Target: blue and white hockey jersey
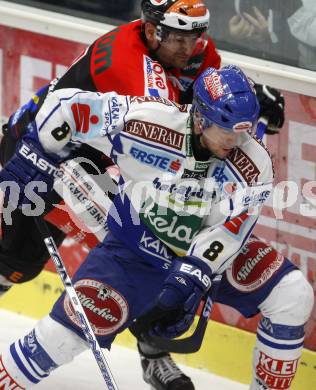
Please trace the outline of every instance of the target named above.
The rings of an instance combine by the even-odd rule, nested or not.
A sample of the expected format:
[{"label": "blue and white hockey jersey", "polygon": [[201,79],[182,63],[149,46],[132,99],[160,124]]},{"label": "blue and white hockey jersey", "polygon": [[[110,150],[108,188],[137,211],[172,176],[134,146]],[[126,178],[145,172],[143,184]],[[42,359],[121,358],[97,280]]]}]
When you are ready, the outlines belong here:
[{"label": "blue and white hockey jersey", "polygon": [[[134,226],[145,225],[157,240],[150,244],[159,246],[161,242],[178,255],[192,255],[206,262],[213,273],[220,273],[229,266],[249,237],[257,220],[259,211],[271,192],[273,173],[272,163],[269,154],[262,144],[246,133],[241,135],[242,143],[232,150],[227,159],[221,160],[213,157],[206,161],[199,161],[195,159],[192,148],[192,125],[189,112],[191,106],[181,106],[164,98],[121,96],[113,92],[104,94],[83,91],[75,89],[62,89],[54,92],[48,96],[36,118],[39,139],[46,152],[59,153],[69,141],[84,142],[110,156],[119,167],[124,183],[120,194],[116,195],[118,202],[114,201],[116,212],[109,227],[118,237],[121,228],[121,235],[131,247],[139,248],[146,237],[135,241],[132,234],[127,240],[128,230],[125,223],[127,219],[132,220]],[[66,121],[70,128],[63,126]]]}]

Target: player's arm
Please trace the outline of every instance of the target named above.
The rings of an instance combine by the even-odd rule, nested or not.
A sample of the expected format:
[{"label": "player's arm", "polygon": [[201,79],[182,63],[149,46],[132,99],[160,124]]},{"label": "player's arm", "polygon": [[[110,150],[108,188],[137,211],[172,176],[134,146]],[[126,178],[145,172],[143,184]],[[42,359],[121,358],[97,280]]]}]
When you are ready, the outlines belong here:
[{"label": "player's arm", "polygon": [[[269,153],[262,144],[252,140],[249,149],[244,151],[248,152],[248,157],[253,159],[253,164],[258,168],[258,174],[255,182],[248,183],[245,181],[238,183],[235,191],[231,191],[221,190],[220,194],[216,200],[211,206],[209,214],[205,220],[204,227],[194,239],[188,252],[189,255],[196,257],[205,262],[209,267],[213,275],[221,273],[229,266],[236,256],[251,234],[262,209],[271,193],[274,176],[272,161]],[[231,170],[234,170],[234,166],[228,161]],[[225,188],[225,182],[222,187]]]},{"label": "player's arm", "polygon": [[235,192],[233,196],[221,198],[211,206],[210,214],[206,219],[205,226],[194,239],[186,256],[177,258],[173,263],[169,275],[165,281],[156,305],[162,310],[161,319],[157,321],[153,331],[156,335],[169,338],[177,337],[190,328],[202,297],[211,289],[215,276],[223,272],[232,262],[249,237],[255,225],[262,207],[271,192],[273,175],[271,159],[267,156],[267,161],[266,165],[258,179],[263,181],[262,184],[250,187],[245,187]]},{"label": "player's arm", "polygon": [[278,90],[267,85],[256,84],[254,85],[256,92],[257,96],[260,106],[260,117],[266,118],[268,123],[267,122],[266,134],[278,134],[280,130],[283,126],[285,118],[285,101],[282,93]]},{"label": "player's arm", "polygon": [[[128,110],[129,105],[127,97],[119,95],[113,92],[103,94],[95,92],[89,92],[76,89],[63,89],[54,92],[47,97],[45,102],[36,117],[35,122],[38,140],[45,151],[49,153],[59,153],[70,140],[82,143],[86,143],[107,154],[119,147],[112,141],[120,132],[124,126],[124,118]],[[64,126],[65,122],[68,126],[66,131]]]},{"label": "player's arm", "polygon": [[7,182],[2,185],[6,193],[10,194],[10,201],[17,206],[25,203],[25,194],[34,181],[38,182],[41,188],[38,192],[49,193],[52,189],[54,180],[61,156],[60,152],[70,140],[84,142],[106,153],[110,153],[114,149],[120,148],[119,143],[112,142],[123,126],[125,113],[128,109],[127,98],[113,93],[103,94],[82,91],[75,89],[66,89],[54,92],[48,96],[33,122],[28,125],[28,130],[26,134],[17,145],[15,153],[5,165],[0,173],[0,182]]},{"label": "player's arm", "polygon": [[[216,225],[207,226],[197,235],[193,241],[190,249],[188,252],[190,256],[196,257],[205,262],[209,266],[212,275],[217,274],[221,274],[232,262],[240,250],[247,241],[253,230],[258,219],[261,208],[270,195],[272,188],[272,183],[248,188],[244,188],[236,192],[234,196],[228,199],[224,199],[211,210],[211,214],[217,212],[221,215],[215,215],[214,220],[224,220]],[[213,219],[211,215],[209,220]]]}]

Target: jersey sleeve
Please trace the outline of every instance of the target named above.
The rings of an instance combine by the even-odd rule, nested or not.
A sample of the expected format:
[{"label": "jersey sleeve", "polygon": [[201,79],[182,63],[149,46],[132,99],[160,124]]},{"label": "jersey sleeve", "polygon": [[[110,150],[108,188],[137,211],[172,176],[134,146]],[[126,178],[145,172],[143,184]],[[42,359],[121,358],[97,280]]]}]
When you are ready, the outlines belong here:
[{"label": "jersey sleeve", "polygon": [[85,143],[95,148],[108,155],[114,150],[124,154],[122,143],[120,141],[120,132],[124,126],[124,120],[129,108],[128,97],[117,94],[113,92],[102,94],[94,92],[88,92],[76,89],[63,89],[51,93],[46,99],[35,120],[38,133],[38,138],[44,149],[49,153],[60,153],[69,141]]},{"label": "jersey sleeve", "polygon": [[[253,155],[257,154],[257,160],[251,161],[260,167],[260,171],[256,177],[256,181],[252,183],[245,181],[237,184],[236,190],[225,191],[224,187],[233,183],[225,183],[219,184],[221,188],[220,194],[213,204],[204,224],[203,228],[194,239],[188,252],[189,255],[196,257],[206,262],[214,274],[222,273],[231,263],[245,244],[250,236],[256,224],[263,206],[269,197],[272,190],[273,174],[273,168],[270,156],[264,147],[253,141]],[[229,161],[230,170],[235,170]],[[236,165],[240,167],[241,158]],[[244,153],[242,158],[245,160],[246,153]],[[233,173],[237,174],[237,170]]]}]

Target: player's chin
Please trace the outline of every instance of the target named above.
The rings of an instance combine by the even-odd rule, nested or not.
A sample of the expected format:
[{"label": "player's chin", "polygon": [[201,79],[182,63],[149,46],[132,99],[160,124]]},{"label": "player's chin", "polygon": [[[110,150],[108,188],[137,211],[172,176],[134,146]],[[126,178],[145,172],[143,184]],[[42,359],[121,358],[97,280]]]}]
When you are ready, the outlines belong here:
[{"label": "player's chin", "polygon": [[189,59],[189,57],[175,56],[173,59],[173,66],[181,69],[186,67],[188,63]]}]

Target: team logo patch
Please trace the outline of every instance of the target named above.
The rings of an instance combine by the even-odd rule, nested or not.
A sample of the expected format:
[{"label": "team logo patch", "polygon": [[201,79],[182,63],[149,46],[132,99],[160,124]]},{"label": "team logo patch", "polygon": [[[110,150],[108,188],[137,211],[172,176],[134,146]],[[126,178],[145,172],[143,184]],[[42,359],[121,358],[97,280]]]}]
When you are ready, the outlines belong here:
[{"label": "team logo patch", "polygon": [[[80,301],[91,324],[94,333],[98,336],[103,336],[111,334],[124,324],[127,319],[129,310],[128,308],[128,304],[123,296],[117,291],[110,286],[93,279],[82,279],[75,283],[75,288]],[[74,311],[68,296],[66,296],[64,300],[64,310],[71,321],[75,324],[80,327],[80,323]]]},{"label": "team logo patch", "polygon": [[87,104],[74,103],[73,105],[72,103],[71,109],[73,114],[73,118],[75,122],[77,132],[87,133],[88,132],[90,127],[90,123],[92,124],[96,124],[100,121],[99,120],[98,116],[94,115],[91,115],[91,109],[89,105]]},{"label": "team logo patch", "polygon": [[224,88],[219,74],[216,72],[214,72],[204,77],[204,80],[205,86],[207,90],[211,95],[213,99],[213,100],[217,100],[225,94]]},{"label": "team logo patch", "polygon": [[255,238],[250,238],[247,244],[243,247],[242,251],[227,270],[226,275],[230,284],[238,290],[244,292],[250,292],[256,290],[266,284],[269,280],[282,265],[285,258],[270,246]]}]

